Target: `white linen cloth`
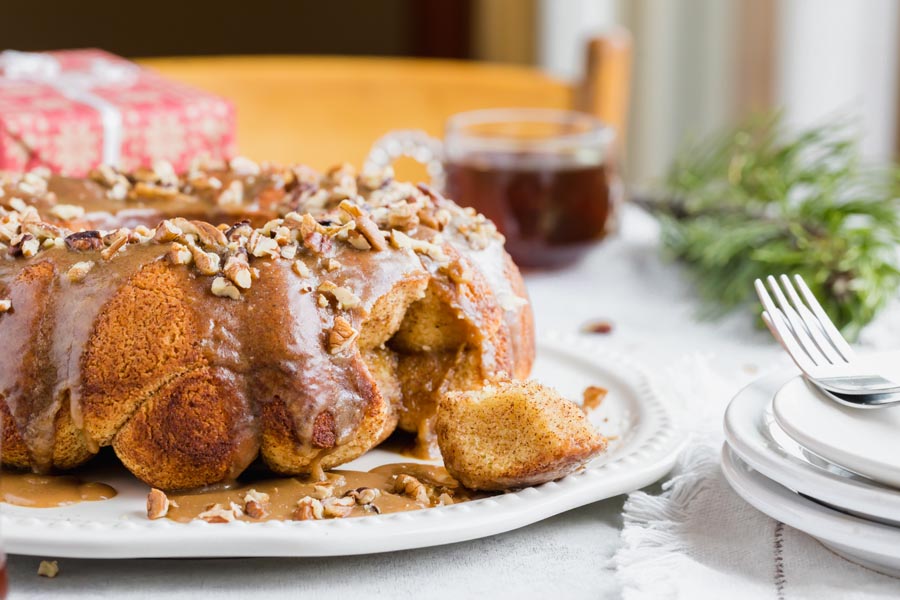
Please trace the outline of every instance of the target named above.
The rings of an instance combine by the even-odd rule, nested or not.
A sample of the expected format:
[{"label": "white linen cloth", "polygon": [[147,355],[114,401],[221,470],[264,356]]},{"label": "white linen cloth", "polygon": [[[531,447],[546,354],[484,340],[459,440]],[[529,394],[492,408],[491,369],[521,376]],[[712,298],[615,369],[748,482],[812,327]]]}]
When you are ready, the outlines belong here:
[{"label": "white linen cloth", "polygon": [[622,545],[614,558],[626,600],[674,598],[722,598],[725,592],[730,600],[772,598],[793,600],[835,597],[851,599],[900,597],[900,580],[856,565],[836,555],[810,537],[759,512],[734,493],[722,475],[719,463],[723,439],[721,417],[725,401],[735,390],[735,385],[710,368],[707,357],[695,356],[668,370],[670,385],[682,395],[688,413],[700,416],[694,423],[691,443],[681,456],[672,477],[663,484],[660,495],[641,491],[630,494],[625,504]]},{"label": "white linen cloth", "polygon": [[[59,559],[60,575],[52,581],[35,575],[41,557],[10,556],[11,599],[83,598],[152,599],[331,597],[337,595],[370,599],[420,597],[435,600],[475,597],[528,599],[667,598],[869,598],[900,597],[900,582],[857,567],[829,553],[811,538],[781,526],[783,580],[776,578],[776,523],[742,501],[721,478],[718,467],[722,412],[735,391],[765,370],[790,364],[764,331],[755,330],[746,312],[717,322],[697,321],[698,304],[688,279],[677,266],[660,261],[654,222],[637,210],[625,210],[621,234],[601,244],[582,264],[562,272],[530,274],[526,277],[540,331],[573,331],[588,320],[609,319],[615,328],[611,334],[594,338],[608,349],[630,355],[656,374],[660,390],[687,409],[695,436],[668,483],[632,494],[592,504],[519,530],[481,540],[419,550],[364,556],[311,559],[109,560]],[[900,309],[895,330],[900,332]]]}]

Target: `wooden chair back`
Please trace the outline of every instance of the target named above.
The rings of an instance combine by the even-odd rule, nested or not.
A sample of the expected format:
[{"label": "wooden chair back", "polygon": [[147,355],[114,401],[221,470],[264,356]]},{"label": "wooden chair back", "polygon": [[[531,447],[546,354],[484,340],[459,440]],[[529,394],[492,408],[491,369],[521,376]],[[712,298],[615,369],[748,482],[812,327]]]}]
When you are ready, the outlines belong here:
[{"label": "wooden chair back", "polygon": [[238,121],[238,147],[247,157],[285,162],[302,162],[321,169],[345,161],[361,165],[375,140],[392,129],[421,129],[440,137],[445,120],[454,113],[481,108],[514,107],[576,108],[593,114],[616,128],[620,139],[624,139],[627,115],[631,46],[627,32],[619,30],[588,41],[586,67],[582,80],[573,86],[548,76],[536,68],[475,62],[420,59],[266,56],[213,57],[148,59],[141,63],[167,76],[230,98],[236,106]]}]

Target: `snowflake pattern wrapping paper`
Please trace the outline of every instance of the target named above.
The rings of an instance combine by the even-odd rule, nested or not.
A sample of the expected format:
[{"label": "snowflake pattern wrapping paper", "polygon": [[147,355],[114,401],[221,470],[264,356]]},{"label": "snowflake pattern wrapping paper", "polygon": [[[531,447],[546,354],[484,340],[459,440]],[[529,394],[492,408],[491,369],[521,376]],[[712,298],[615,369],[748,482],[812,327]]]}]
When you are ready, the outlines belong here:
[{"label": "snowflake pattern wrapping paper", "polygon": [[[158,160],[167,160],[179,171],[185,171],[194,157],[203,156],[213,159],[227,159],[235,154],[235,116],[233,106],[225,99],[165,78],[121,58],[99,50],[89,49],[51,52],[41,54],[11,53],[17,59],[46,59],[54,69],[14,72],[10,62],[0,62],[0,170],[25,171],[42,165],[65,175],[82,176],[112,153],[120,167],[127,169],[151,165]],[[93,77],[98,65],[128,73],[129,77]],[[103,106],[113,115],[112,124],[104,113]]]}]

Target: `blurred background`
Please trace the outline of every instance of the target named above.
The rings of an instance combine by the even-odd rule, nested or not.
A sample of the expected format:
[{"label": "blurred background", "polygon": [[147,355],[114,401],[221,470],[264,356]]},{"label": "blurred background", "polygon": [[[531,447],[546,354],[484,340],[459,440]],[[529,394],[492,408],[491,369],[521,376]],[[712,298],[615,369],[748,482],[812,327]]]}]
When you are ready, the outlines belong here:
[{"label": "blurred background", "polygon": [[[717,130],[754,111],[781,107],[789,124],[810,124],[839,115],[853,115],[861,125],[863,153],[874,160],[891,159],[897,151],[898,4],[892,0],[426,0],[260,1],[241,5],[218,1],[123,3],[106,0],[53,3],[51,20],[47,2],[4,0],[3,14],[18,26],[0,31],[0,46],[22,50],[98,47],[132,58],[175,56],[280,54],[421,57],[510,64],[535,69],[559,81],[575,83],[584,75],[587,40],[618,25],[631,32],[633,43],[624,167],[628,181],[642,183],[661,175],[684,138]],[[269,155],[256,157],[317,162],[340,155],[359,163],[361,150],[319,140],[317,155],[283,156],[291,150],[272,140],[281,133],[274,124],[257,119],[251,123],[241,121],[239,143],[251,155],[266,147]],[[439,135],[439,119],[424,121],[402,109],[382,113],[376,101],[366,115],[362,133],[370,137],[397,127],[420,127]],[[165,64],[175,75],[233,98],[242,92],[219,84],[210,76]],[[502,96],[453,102],[436,110],[447,112],[510,101]],[[327,114],[316,123],[301,123],[312,138],[335,128]],[[246,147],[249,127],[256,134],[269,127],[273,139]],[[535,105],[558,103],[558,99],[535,98]],[[270,83],[285,75],[259,74]],[[351,77],[366,78],[365,68]],[[303,98],[293,99],[302,108]]]}]

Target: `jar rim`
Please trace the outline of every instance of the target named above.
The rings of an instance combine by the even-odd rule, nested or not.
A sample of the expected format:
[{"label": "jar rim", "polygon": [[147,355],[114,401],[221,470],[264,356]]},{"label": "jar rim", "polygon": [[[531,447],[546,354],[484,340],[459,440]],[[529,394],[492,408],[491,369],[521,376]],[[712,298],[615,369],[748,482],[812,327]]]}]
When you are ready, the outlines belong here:
[{"label": "jar rim", "polygon": [[[566,150],[579,147],[599,147],[605,150],[615,138],[615,133],[612,127],[588,113],[571,110],[544,108],[490,108],[456,113],[447,120],[445,128],[445,142],[473,142],[485,149],[501,151],[514,151],[519,152],[539,149],[543,151]],[[571,133],[550,134],[532,139],[483,134],[466,130],[476,125],[511,124],[517,123],[534,123],[582,125],[584,130]]]}]

